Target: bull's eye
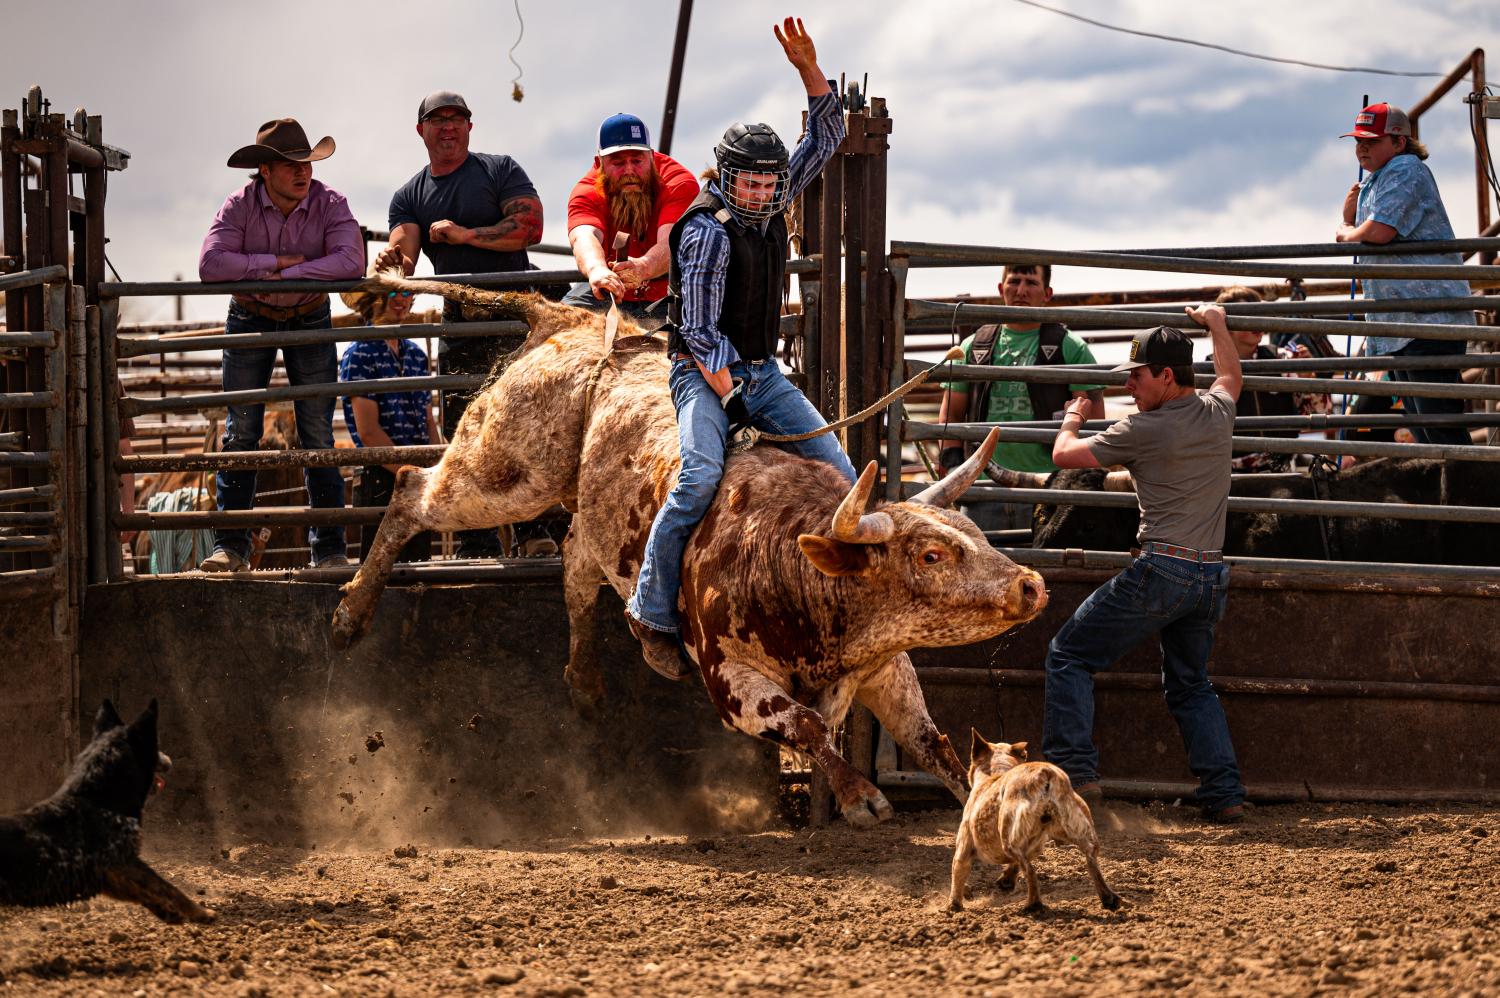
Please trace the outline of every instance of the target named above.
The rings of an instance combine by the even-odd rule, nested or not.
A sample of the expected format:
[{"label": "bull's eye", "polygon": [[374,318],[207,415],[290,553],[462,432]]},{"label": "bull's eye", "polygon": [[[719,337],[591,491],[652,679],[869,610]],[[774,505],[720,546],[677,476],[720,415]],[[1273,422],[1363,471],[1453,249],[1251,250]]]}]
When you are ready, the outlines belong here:
[{"label": "bull's eye", "polygon": [[938,547],[931,547],[924,550],[920,556],[920,560],[923,565],[934,565],[948,559],[948,553],[944,548]]}]

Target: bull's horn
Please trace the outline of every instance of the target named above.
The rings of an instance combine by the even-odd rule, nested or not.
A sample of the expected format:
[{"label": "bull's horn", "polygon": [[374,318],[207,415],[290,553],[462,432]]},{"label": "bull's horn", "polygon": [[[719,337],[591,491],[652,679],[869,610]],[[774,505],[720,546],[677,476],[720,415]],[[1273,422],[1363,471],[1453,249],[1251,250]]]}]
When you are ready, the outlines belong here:
[{"label": "bull's horn", "polygon": [[1106,474],[1103,488],[1104,492],[1134,492],[1135,488],[1132,476],[1129,471],[1111,471]]},{"label": "bull's horn", "polygon": [[1047,487],[1048,475],[1043,473],[1030,473],[1017,471],[997,465],[993,462],[988,462],[987,467],[988,476],[994,484],[1005,487],[1042,489]]},{"label": "bull's horn", "polygon": [[909,501],[946,508],[950,508],[978,477],[990,459],[999,440],[999,427],[991,429],[984,441],[975,452],[961,465],[945,477],[911,498]]},{"label": "bull's horn", "polygon": [[877,462],[871,461],[834,513],[832,524],[832,537],[837,540],[852,543],[869,544],[882,543],[890,539],[895,533],[894,521],[888,513],[880,512],[864,513],[878,469]]}]

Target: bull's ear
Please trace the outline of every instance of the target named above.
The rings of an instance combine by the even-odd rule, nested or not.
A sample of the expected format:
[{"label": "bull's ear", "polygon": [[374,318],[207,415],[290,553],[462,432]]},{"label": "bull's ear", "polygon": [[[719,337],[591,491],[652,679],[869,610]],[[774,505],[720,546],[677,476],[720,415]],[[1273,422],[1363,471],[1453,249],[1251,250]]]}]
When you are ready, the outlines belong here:
[{"label": "bull's ear", "polygon": [[1024,741],[1015,743],[1009,746],[1009,754],[1019,761],[1023,762],[1028,759],[1027,751],[1027,742]]},{"label": "bull's ear", "polygon": [[869,566],[869,545],[845,542],[815,534],[801,534],[798,538],[798,544],[804,554],[821,573],[834,577],[844,576],[861,573]]},{"label": "bull's ear", "polygon": [[992,756],[992,746],[980,734],[976,729],[971,728],[971,744],[970,767],[979,766],[986,769]]},{"label": "bull's ear", "polygon": [[93,730],[93,736],[97,737],[107,731],[120,726],[124,723],[111,701],[105,698],[96,714]]}]

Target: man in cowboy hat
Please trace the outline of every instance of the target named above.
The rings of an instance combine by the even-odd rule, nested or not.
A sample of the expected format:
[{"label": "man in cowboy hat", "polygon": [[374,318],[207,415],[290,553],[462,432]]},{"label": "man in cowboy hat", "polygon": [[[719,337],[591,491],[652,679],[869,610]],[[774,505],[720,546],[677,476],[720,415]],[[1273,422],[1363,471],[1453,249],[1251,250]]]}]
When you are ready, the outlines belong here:
[{"label": "man in cowboy hat", "polygon": [[[313,147],[296,119],[284,118],[262,125],[253,144],[240,148],[228,159],[228,167],[255,169],[250,181],[226,199],[205,238],[200,255],[199,276],[205,282],[279,280],[347,280],[363,275],[364,248],[361,233],[343,195],[312,179],[312,163],[332,156],[335,141],[326,135]],[[282,294],[236,294],[230,302],[225,332],[240,333],[329,328],[330,310],[326,293],[297,292]],[[277,346],[224,349],[222,383],[224,391],[264,389],[270,382]],[[281,348],[288,380],[292,386],[338,382],[335,343],[288,345]],[[294,404],[300,448],[331,448],[334,396],[297,400]],[[261,439],[264,404],[230,405],[222,445],[223,452],[256,450]],[[199,565],[204,572],[246,571],[251,547],[248,529],[216,529],[213,553]],[[218,509],[251,509],[254,504],[256,471],[221,471],[216,476]],[[343,480],[337,468],[306,468],[305,475],[312,507],[343,508]],[[314,567],[346,565],[343,527],[317,526],[308,532]]]},{"label": "man in cowboy hat", "polygon": [[[420,252],[427,254],[436,275],[525,271],[532,269],[526,249],[542,239],[543,211],[537,191],[522,167],[507,155],[470,152],[471,112],[463,96],[451,91],[435,91],[420,101],[416,130],[428,153],[429,163],[394,193],[389,208],[390,246],[399,252],[405,274],[412,274]],[[525,335],[441,338],[437,348],[443,374],[488,374],[498,359],[521,345]],[[504,552],[496,529],[457,531],[459,558],[492,558]],[[474,392],[468,390],[443,390],[443,432],[451,437]],[[457,301],[445,301],[444,322],[451,323],[466,321]]]}]

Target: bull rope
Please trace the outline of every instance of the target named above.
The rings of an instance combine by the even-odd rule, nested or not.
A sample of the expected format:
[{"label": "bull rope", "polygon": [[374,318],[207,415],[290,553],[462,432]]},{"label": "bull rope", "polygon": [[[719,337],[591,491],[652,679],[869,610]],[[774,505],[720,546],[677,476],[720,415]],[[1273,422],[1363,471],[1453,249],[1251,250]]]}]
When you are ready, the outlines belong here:
[{"label": "bull rope", "polygon": [[903,384],[863,410],[813,431],[791,435],[755,431],[754,439],[779,443],[798,442],[836,431],[861,422],[905,396],[925,382],[941,364],[961,359],[963,355],[961,348],[954,347],[946,354],[941,362],[923,370]]}]

